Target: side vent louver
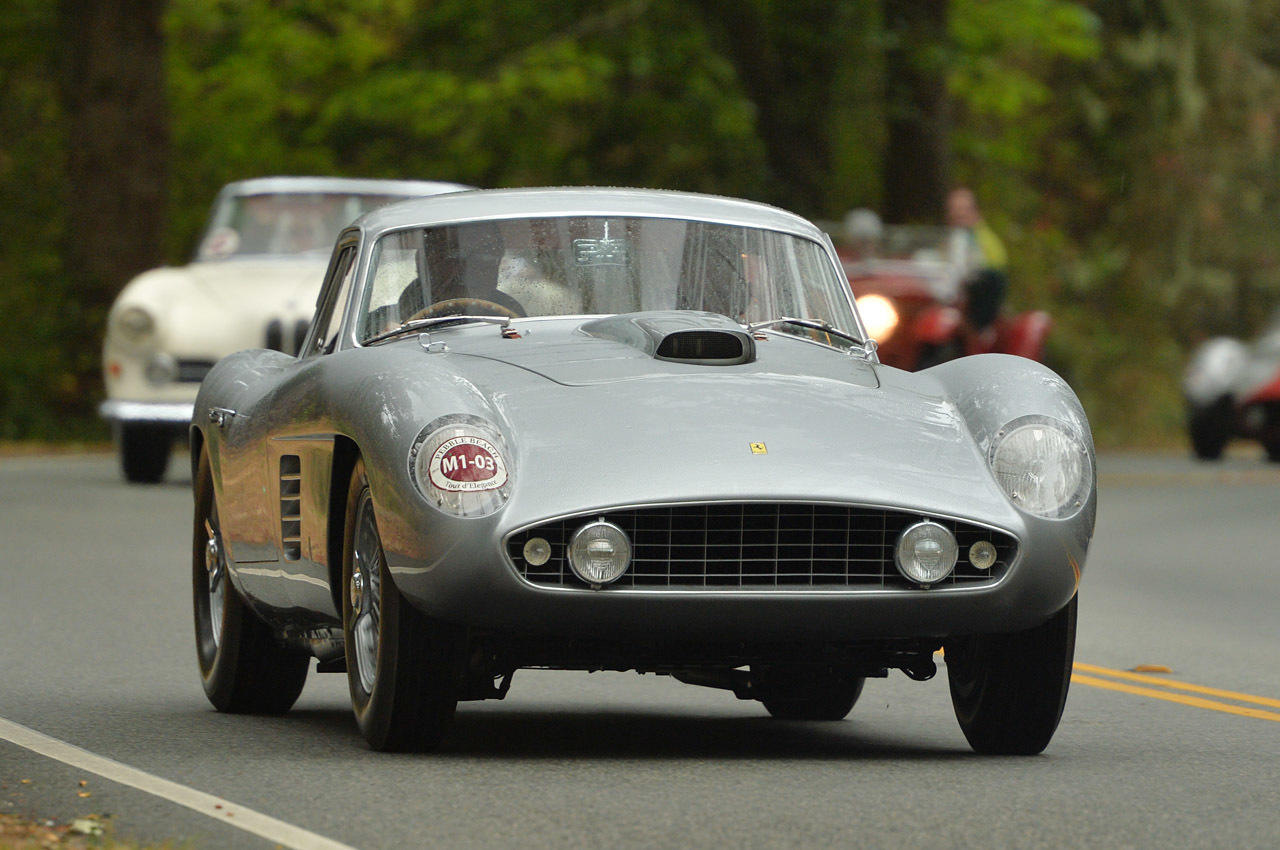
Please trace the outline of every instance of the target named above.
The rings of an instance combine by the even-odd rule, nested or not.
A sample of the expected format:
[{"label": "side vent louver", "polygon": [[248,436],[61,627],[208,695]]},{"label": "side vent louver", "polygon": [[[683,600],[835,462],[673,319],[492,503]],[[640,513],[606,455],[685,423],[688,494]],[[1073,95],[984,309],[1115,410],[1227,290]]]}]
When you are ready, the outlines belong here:
[{"label": "side vent louver", "polygon": [[300,506],[301,478],[300,459],[298,455],[283,455],[280,459],[279,490],[280,500],[281,532],[283,556],[286,560],[299,560],[301,553],[301,515]]}]

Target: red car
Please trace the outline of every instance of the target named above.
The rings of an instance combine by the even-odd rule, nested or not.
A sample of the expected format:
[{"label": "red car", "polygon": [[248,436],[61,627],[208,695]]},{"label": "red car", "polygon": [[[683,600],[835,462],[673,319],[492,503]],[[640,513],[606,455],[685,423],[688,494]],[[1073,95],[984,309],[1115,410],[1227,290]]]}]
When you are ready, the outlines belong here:
[{"label": "red car", "polygon": [[966,318],[965,294],[968,288],[963,273],[945,259],[946,229],[922,227],[891,227],[885,229],[883,256],[866,257],[849,248],[838,248],[864,323],[878,342],[881,361],[899,368],[915,371],[965,355],[992,352],[1012,354],[1043,362],[1046,339],[1053,323],[1047,312],[1036,310],[1015,314],[1001,312],[986,328],[976,329]]}]

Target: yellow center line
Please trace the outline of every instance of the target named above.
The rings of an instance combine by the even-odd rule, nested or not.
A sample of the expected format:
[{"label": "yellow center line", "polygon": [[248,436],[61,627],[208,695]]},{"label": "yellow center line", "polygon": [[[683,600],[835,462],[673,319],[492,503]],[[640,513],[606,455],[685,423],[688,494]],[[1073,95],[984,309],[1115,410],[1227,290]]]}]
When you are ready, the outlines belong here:
[{"label": "yellow center line", "polygon": [[1280,708],[1280,699],[1267,698],[1167,679],[1160,677],[1107,668],[1076,661],[1073,666],[1074,670],[1174,689],[1226,699],[1276,708]]},{"label": "yellow center line", "polygon": [[1123,692],[1210,710],[1218,711],[1253,718],[1280,722],[1280,713],[1222,703],[1196,697],[1141,687],[1080,674],[1075,674],[1072,679],[1073,682],[1111,690]]}]

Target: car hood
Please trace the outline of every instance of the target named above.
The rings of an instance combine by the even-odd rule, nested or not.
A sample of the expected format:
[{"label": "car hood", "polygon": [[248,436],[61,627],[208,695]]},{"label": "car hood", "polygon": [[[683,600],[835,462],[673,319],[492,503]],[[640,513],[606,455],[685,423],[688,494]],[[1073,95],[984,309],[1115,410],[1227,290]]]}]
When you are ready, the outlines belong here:
[{"label": "car hood", "polygon": [[197,262],[184,267],[155,269],[135,278],[117,298],[113,313],[135,305],[154,314],[157,324],[157,347],[178,355],[221,356],[236,350],[264,345],[264,330],[271,321],[280,321],[287,329],[311,318],[325,269],[323,258]]},{"label": "car hood", "polygon": [[[757,334],[753,340],[733,321],[711,314],[650,313],[599,320],[521,323],[516,329],[519,338],[504,338],[500,334],[471,332],[457,340],[449,336],[447,345],[460,354],[504,363],[533,373],[563,386],[588,386],[638,380],[690,381],[746,378],[751,385],[762,375],[804,377],[866,387],[877,386],[876,374],[867,361],[812,342],[781,334]],[[659,342],[669,334],[700,330],[736,335],[753,349],[752,362],[708,366],[705,362],[666,358],[656,353]]]},{"label": "car hood", "polygon": [[290,259],[271,260],[229,260],[214,262],[196,262],[181,268],[158,270],[165,273],[141,276],[125,293],[131,300],[144,300],[176,312],[184,311],[188,305],[193,312],[206,312],[210,309],[257,317],[267,312],[277,314],[312,314],[328,258]]},{"label": "car hood", "polygon": [[225,303],[245,303],[270,304],[292,312],[300,310],[310,315],[313,311],[328,259],[327,255],[303,258],[287,258],[256,260],[232,260],[193,263],[186,267],[192,285],[210,300]]},{"label": "car hood", "polygon": [[995,482],[961,415],[936,379],[880,366],[831,348],[779,333],[758,342],[754,362],[727,367],[661,361],[626,343],[592,337],[562,324],[519,323],[521,339],[503,339],[492,327],[449,340],[444,354],[421,354],[456,372],[486,403],[508,437],[518,472],[507,520],[522,523],[602,507],[694,500],[786,500],[874,504],[991,522],[995,517],[1007,517],[1006,527],[1017,528],[1017,517]]}]

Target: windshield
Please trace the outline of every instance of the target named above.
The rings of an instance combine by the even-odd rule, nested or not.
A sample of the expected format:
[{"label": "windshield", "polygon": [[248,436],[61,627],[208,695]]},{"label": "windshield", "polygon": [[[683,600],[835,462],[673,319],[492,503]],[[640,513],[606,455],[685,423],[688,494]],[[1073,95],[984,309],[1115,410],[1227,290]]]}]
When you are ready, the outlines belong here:
[{"label": "windshield", "polygon": [[298,192],[230,196],[223,200],[214,211],[209,228],[198,250],[197,259],[204,261],[256,255],[291,255],[319,252],[327,254],[340,230],[365,212],[394,201],[404,200],[406,195]]},{"label": "windshield", "polygon": [[[519,317],[625,313],[655,310],[696,310],[723,314],[743,324],[786,316],[814,320],[855,334],[857,329],[843,279],[837,275],[824,246],[804,238],[749,227],[674,219],[590,216],[477,222],[400,231],[383,236],[374,247],[357,334],[362,342],[410,320],[446,315],[493,315]],[[813,329],[780,325],[772,330],[814,337]]]}]

